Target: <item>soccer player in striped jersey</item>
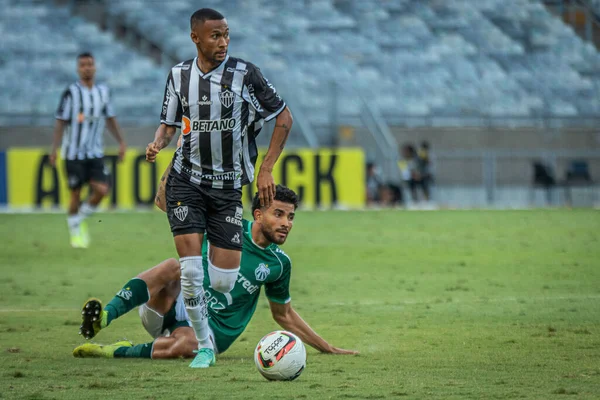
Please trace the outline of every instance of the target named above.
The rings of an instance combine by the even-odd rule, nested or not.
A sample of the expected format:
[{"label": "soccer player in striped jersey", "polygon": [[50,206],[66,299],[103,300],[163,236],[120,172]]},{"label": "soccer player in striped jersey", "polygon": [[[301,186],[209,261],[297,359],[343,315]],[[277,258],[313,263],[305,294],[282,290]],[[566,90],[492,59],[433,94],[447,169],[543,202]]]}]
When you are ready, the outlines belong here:
[{"label": "soccer player in striped jersey", "polygon": [[[239,269],[243,237],[241,187],[253,180],[257,151],[255,140],[265,121],[276,120],[270,144],[257,176],[257,186],[261,204],[268,208],[276,192],[272,169],[283,149],[292,125],[292,116],[285,103],[273,86],[251,62],[228,56],[229,30],[226,18],[217,11],[207,8],[196,11],[191,17],[191,38],[197,49],[197,58],[174,65],[167,79],[161,115],[161,123],[155,134],[154,141],[147,146],[146,157],[149,162],[154,162],[158,152],[169,144],[177,129],[181,129],[183,140],[173,159],[173,167],[166,182],[166,201],[167,215],[181,264],[181,281],[183,298],[199,343],[199,352],[190,367],[204,367],[210,365],[214,357],[214,349],[209,337],[205,298],[202,283],[204,276],[203,262],[208,263],[207,273],[213,289],[225,294],[234,287]],[[201,250],[205,232],[209,242],[208,258],[202,256]]]},{"label": "soccer player in striped jersey", "polygon": [[[284,329],[295,333],[305,343],[324,353],[339,354],[356,354],[356,351],[342,349],[331,345],[317,334],[292,307],[289,289],[291,273],[291,260],[280,248],[291,232],[298,200],[296,194],[285,186],[277,185],[274,199],[269,207],[260,206],[259,196],[255,196],[252,207],[254,222],[243,220],[243,230],[244,238],[241,267],[237,275],[235,287],[226,295],[211,288],[208,278],[203,283],[208,304],[209,324],[209,337],[218,353],[225,352],[244,331],[255,311],[262,286],[264,286],[274,320]],[[81,333],[88,339],[93,337],[117,318],[138,306],[143,326],[154,339],[152,342],[134,346],[129,342],[123,341],[110,345],[87,343],[77,347],[73,352],[74,357],[124,357],[160,359],[184,357],[194,357],[198,343],[183,302],[180,286],[180,264],[174,259],[168,259],[126,283],[123,287],[103,310],[99,300],[89,299],[83,307]],[[208,251],[208,243],[205,237],[203,249],[205,256]],[[203,269],[208,270],[208,263],[204,260]]]},{"label": "soccer player in striped jersey", "polygon": [[[70,201],[67,219],[72,247],[84,248],[89,246],[89,235],[84,220],[96,211],[97,206],[109,190],[109,177],[103,161],[104,151],[103,136],[106,125],[119,144],[119,159],[123,158],[126,147],[111,101],[108,86],[95,82],[96,67],[93,55],[89,53],[82,53],[77,58],[77,69],[80,80],[71,85],[63,92],[56,115],[52,147],[49,158],[51,165],[55,166],[58,147],[62,137],[61,157],[65,160],[66,171],[70,193]],[[88,183],[92,192],[86,201],[81,202],[81,188]]]}]

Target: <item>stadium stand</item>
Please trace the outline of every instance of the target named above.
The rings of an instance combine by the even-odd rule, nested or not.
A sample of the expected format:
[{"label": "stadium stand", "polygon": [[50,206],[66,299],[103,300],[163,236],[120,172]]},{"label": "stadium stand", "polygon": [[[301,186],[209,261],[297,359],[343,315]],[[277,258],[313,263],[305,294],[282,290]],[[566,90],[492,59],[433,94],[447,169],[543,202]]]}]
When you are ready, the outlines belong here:
[{"label": "stadium stand", "polygon": [[[232,30],[231,54],[251,60],[261,67],[281,91],[294,98],[315,126],[329,124],[333,101],[337,102],[340,122],[357,116],[363,108],[355,96],[361,96],[378,109],[390,124],[401,125],[405,119],[417,119],[416,124],[428,125],[433,117],[482,118],[501,118],[510,125],[529,125],[529,119],[548,118],[600,117],[600,55],[593,44],[583,41],[571,28],[549,12],[540,1],[524,0],[380,0],[322,0],[302,1],[284,0],[228,1],[206,0],[201,5],[220,9],[227,17]],[[0,18],[0,32],[3,36],[0,70],[7,78],[1,83],[4,96],[0,108],[11,113],[48,113],[53,111],[59,91],[74,77],[73,57],[80,48],[91,49],[103,64],[99,71],[112,85],[119,114],[141,118],[156,115],[166,71],[116,41],[113,36],[78,18],[69,17],[65,9],[49,8],[38,2],[32,7],[0,0],[5,11]],[[152,1],[128,0],[104,0],[108,20],[116,20],[145,37],[173,59],[181,60],[193,57],[196,51],[189,41],[188,15],[199,6],[191,0]],[[35,24],[7,23],[34,15]],[[31,79],[24,80],[21,76],[26,65]],[[143,97],[135,95],[140,90],[148,95]]]},{"label": "stadium stand", "polygon": [[0,14],[0,73],[3,78],[0,82],[0,91],[4,94],[0,99],[0,124],[5,125],[31,124],[31,115],[43,116],[38,123],[44,124],[51,120],[61,94],[67,85],[76,79],[76,55],[84,51],[90,51],[96,56],[99,81],[108,81],[113,92],[113,101],[122,120],[129,121],[150,115],[157,119],[163,89],[159,83],[165,79],[165,69],[158,68],[147,58],[138,54],[115,39],[111,33],[101,31],[96,25],[70,14],[68,8],[37,2],[13,2],[9,0],[0,0],[0,7],[4,10]]}]

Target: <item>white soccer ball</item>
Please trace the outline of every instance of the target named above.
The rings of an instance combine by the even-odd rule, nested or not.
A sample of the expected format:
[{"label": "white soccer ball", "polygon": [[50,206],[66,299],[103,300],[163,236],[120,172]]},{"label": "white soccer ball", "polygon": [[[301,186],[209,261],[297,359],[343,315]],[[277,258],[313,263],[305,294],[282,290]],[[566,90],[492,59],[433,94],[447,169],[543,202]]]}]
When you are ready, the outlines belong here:
[{"label": "white soccer ball", "polygon": [[275,331],[268,334],[261,339],[256,347],[254,354],[254,358],[257,369],[267,380],[294,380],[299,376],[305,368],[306,362],[306,351],[303,342],[295,335],[286,331]]}]

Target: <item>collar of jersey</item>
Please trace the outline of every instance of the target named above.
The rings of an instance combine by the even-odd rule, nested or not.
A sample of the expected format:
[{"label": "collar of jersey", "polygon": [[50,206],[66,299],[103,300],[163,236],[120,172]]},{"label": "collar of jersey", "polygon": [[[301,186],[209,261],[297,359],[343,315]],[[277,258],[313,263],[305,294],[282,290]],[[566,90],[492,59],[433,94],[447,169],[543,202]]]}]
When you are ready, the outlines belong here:
[{"label": "collar of jersey", "polygon": [[95,82],[91,89],[88,87],[84,85],[83,86],[80,80],[77,80],[76,83],[76,85],[80,87],[81,89],[90,90],[88,91],[94,90],[92,89],[96,86]]},{"label": "collar of jersey", "polygon": [[261,250],[267,250],[272,248],[276,244],[272,243],[270,244],[266,247],[262,247],[255,243],[252,236],[252,227],[254,222],[251,221],[248,225],[248,229],[246,233],[249,238],[250,239],[252,244],[257,248]]},{"label": "collar of jersey", "polygon": [[200,77],[204,79],[207,79],[215,73],[222,70],[224,67],[229,58],[228,54],[226,57],[220,65],[212,70],[205,74],[201,71],[197,64],[197,57],[195,57],[193,63],[193,67]]}]

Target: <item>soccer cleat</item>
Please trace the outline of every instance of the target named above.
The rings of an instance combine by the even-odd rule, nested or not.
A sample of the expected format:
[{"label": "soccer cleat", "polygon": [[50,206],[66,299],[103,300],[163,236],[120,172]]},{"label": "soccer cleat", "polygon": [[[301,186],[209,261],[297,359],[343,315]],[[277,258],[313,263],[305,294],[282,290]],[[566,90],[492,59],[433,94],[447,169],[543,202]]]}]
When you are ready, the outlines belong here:
[{"label": "soccer cleat", "polygon": [[71,247],[76,248],[84,248],[84,247],[81,236],[80,234],[73,232],[71,232],[70,235],[70,241]]},{"label": "soccer cleat", "polygon": [[189,367],[194,368],[207,368],[211,366],[215,365],[216,360],[215,355],[213,350],[209,348],[204,348],[194,351],[196,355],[194,359],[190,364]]},{"label": "soccer cleat", "polygon": [[79,233],[80,247],[83,248],[88,248],[90,243],[90,239],[88,227],[86,222],[85,221],[81,221],[79,229]]},{"label": "soccer cleat", "polygon": [[92,297],[86,301],[82,309],[82,325],[81,323],[79,334],[83,335],[85,339],[90,339],[97,335],[99,331],[107,326],[107,320],[108,314],[103,309],[101,301]]},{"label": "soccer cleat", "polygon": [[80,358],[113,358],[116,350],[121,347],[131,347],[134,345],[128,341],[120,341],[110,345],[102,345],[94,343],[86,343],[77,347],[73,351],[73,356]]}]

